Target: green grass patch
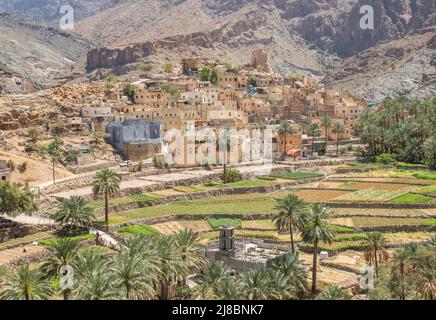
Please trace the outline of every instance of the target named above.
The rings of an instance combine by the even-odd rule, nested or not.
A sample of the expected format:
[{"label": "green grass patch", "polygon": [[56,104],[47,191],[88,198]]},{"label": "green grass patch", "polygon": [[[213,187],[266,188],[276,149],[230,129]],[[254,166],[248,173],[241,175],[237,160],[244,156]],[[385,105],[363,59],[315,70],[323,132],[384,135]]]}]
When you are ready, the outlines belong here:
[{"label": "green grass patch", "polygon": [[335,242],[360,241],[362,241],[366,239],[365,235],[361,234],[341,234],[340,236],[336,236],[333,240]]},{"label": "green grass patch", "polygon": [[273,181],[277,180],[277,178],[276,177],[268,176],[258,176],[257,178],[262,180]]},{"label": "green grass patch", "polygon": [[263,186],[272,184],[273,180],[251,179],[249,180],[242,180],[234,182],[223,184],[225,183],[206,183],[202,185],[201,186],[201,187],[212,188],[231,188],[244,187],[248,187]]},{"label": "green grass patch", "polygon": [[420,192],[427,194],[429,194],[436,195],[436,185],[431,185],[423,187],[420,190]]},{"label": "green grass patch", "polygon": [[357,231],[353,228],[344,226],[334,225],[330,225],[330,230],[336,233],[354,233]]},{"label": "green grass patch", "polygon": [[156,229],[149,225],[143,224],[136,224],[138,225],[127,226],[123,227],[118,230],[118,233],[127,233],[137,235],[141,235],[145,237],[147,237],[155,234],[159,234],[159,233]]},{"label": "green grass patch", "polygon": [[424,195],[408,193],[395,198],[390,201],[390,203],[395,204],[411,204],[426,203],[432,200],[432,198]]},{"label": "green grass patch", "polygon": [[436,180],[436,171],[418,171],[414,173],[413,176],[419,179],[431,179]]},{"label": "green grass patch", "polygon": [[426,225],[436,225],[436,219],[432,218],[434,219],[426,219],[425,222]]},{"label": "green grass patch", "polygon": [[241,228],[242,224],[242,223],[240,219],[224,218],[209,218],[208,221],[209,224],[213,229],[217,229],[224,226],[232,226],[236,228]]},{"label": "green grass patch", "polygon": [[46,246],[51,246],[56,244],[60,239],[64,239],[67,238],[76,241],[80,242],[85,240],[92,239],[96,237],[94,234],[84,234],[86,235],[81,235],[70,237],[58,237],[42,240],[41,239],[38,243],[41,245]]},{"label": "green grass patch", "polygon": [[300,180],[313,178],[322,177],[325,175],[319,173],[305,172],[286,172],[284,173],[276,173],[269,175],[272,177],[284,179],[295,180]]}]

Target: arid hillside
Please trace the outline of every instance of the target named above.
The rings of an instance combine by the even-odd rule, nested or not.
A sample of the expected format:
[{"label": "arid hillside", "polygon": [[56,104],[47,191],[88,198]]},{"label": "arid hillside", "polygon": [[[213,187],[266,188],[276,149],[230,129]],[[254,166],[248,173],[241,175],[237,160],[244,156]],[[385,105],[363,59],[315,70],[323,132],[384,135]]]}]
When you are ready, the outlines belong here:
[{"label": "arid hillside", "polygon": [[[98,47],[80,57],[86,64],[86,71],[91,79],[104,77],[110,73],[123,74],[137,70],[138,64],[144,62],[153,62],[158,66],[170,62],[176,65],[186,56],[202,56],[212,61],[217,60],[239,64],[247,62],[253,49],[263,48],[268,50],[273,68],[284,74],[294,71],[312,74],[320,78],[325,77],[325,83],[337,85],[349,92],[366,98],[380,99],[388,95],[404,94],[411,96],[421,96],[435,93],[435,58],[434,42],[436,18],[436,2],[424,0],[162,0],[104,0],[94,1],[68,0],[75,10],[75,23],[74,33],[84,37]],[[38,6],[30,0],[0,1],[0,10],[29,17],[36,21],[48,23],[54,25],[59,18],[56,9],[62,4],[56,0],[40,0]],[[362,16],[360,10],[363,5],[371,5],[374,10],[374,30],[362,30],[359,23]]]},{"label": "arid hillside", "polygon": [[71,66],[81,59],[92,46],[90,42],[81,37],[62,32],[54,28],[31,24],[21,19],[4,14],[0,14],[0,93],[20,93],[42,89],[58,83],[60,79],[56,79],[65,76],[65,73],[71,73]]}]

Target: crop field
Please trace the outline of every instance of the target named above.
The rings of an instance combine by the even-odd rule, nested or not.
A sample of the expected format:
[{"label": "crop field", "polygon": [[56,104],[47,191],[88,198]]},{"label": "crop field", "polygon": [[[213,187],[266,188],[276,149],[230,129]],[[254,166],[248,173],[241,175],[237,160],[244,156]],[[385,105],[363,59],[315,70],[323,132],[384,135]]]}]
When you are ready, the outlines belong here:
[{"label": "crop field", "polygon": [[352,227],[367,227],[390,226],[395,226],[418,225],[432,225],[436,224],[436,219],[409,218],[394,218],[372,217],[354,217],[350,218],[335,218],[331,219],[331,223],[341,225]]},{"label": "crop field", "polygon": [[304,190],[292,191],[290,190],[291,193],[296,195],[304,201],[307,202],[327,202],[336,199],[336,198],[341,196],[346,195],[350,192],[347,191],[329,190],[318,189],[320,190]]},{"label": "crop field", "polygon": [[414,187],[408,187],[410,188],[405,188],[398,190],[383,190],[374,188],[370,188],[357,191],[345,194],[340,196],[335,199],[336,201],[351,202],[386,202],[395,199],[405,194]]},{"label": "crop field", "polygon": [[[370,208],[372,209],[352,208],[334,208],[333,213],[334,211],[334,216],[343,215],[364,216],[368,215],[381,216],[412,216],[410,217],[416,216],[420,216],[431,215],[431,212],[429,211],[434,209],[378,209]],[[432,214],[436,216],[436,211]]]}]

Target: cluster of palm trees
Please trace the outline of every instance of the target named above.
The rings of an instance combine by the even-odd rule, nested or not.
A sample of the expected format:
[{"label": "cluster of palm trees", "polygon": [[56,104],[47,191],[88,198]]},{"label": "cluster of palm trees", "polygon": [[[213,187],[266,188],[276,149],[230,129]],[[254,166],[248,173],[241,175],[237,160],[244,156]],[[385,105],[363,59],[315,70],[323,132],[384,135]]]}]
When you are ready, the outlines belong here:
[{"label": "cluster of palm trees", "polygon": [[[332,118],[328,115],[321,117],[320,124],[314,122],[310,123],[307,129],[308,133],[312,138],[311,154],[313,155],[314,152],[315,138],[316,137],[320,136],[322,127],[324,129],[325,143],[325,152],[327,152],[328,140],[328,135],[329,131],[336,135],[336,155],[339,156],[339,143],[341,136],[346,130],[344,124],[340,122],[333,122]],[[278,131],[279,135],[283,136],[285,141],[283,157],[287,155],[287,136],[296,134],[297,131],[294,126],[287,121],[281,121],[278,127]]]},{"label": "cluster of palm trees", "polygon": [[374,156],[387,153],[394,155],[397,160],[413,163],[427,163],[436,168],[436,98],[431,99],[429,98],[408,100],[403,97],[398,97],[394,99],[387,99],[382,102],[379,108],[375,110],[368,108],[361,115],[357,123],[356,128],[360,134],[362,142],[368,145],[368,154]]},{"label": "cluster of palm trees", "polygon": [[289,231],[291,240],[291,250],[294,255],[296,253],[294,236],[295,232],[299,231],[304,242],[312,244],[313,257],[312,274],[312,285],[311,290],[314,295],[317,289],[316,283],[317,279],[317,268],[318,248],[320,243],[326,243],[330,244],[335,236],[333,229],[329,222],[332,212],[327,207],[322,204],[313,204],[307,207],[304,202],[295,195],[291,194],[280,199],[276,199],[276,207],[278,211],[274,216],[272,220],[279,231]]},{"label": "cluster of palm trees", "polygon": [[254,269],[235,275],[229,267],[222,261],[216,261],[208,264],[199,277],[198,282],[199,284],[194,293],[195,297],[201,299],[243,300],[288,299],[300,299],[305,296],[308,288],[307,281],[307,275],[305,269],[300,263],[297,257],[290,253],[281,257],[276,261],[265,271]]},{"label": "cluster of palm trees", "polygon": [[[193,270],[202,268],[205,264],[204,258],[200,256],[197,235],[190,230],[182,230],[173,236],[156,235],[147,238],[139,235],[131,236],[121,241],[120,250],[115,253],[105,253],[91,249],[81,248],[79,241],[71,238],[61,238],[46,246],[50,253],[50,257],[37,267],[33,268],[26,264],[14,271],[3,274],[0,279],[0,299],[23,300],[58,298],[62,296],[65,300],[70,299],[100,300],[107,299],[125,299],[129,300],[162,298],[166,300],[170,297],[172,290],[178,283],[182,285],[186,283],[186,279]],[[62,284],[65,266],[71,267],[72,273],[72,285],[66,286]]]},{"label": "cluster of palm trees", "polygon": [[[374,289],[370,293],[370,297],[378,299],[393,299],[406,300],[407,298],[432,300],[436,300],[436,238],[434,235],[429,243],[421,244],[411,243],[399,248],[394,251],[390,260],[388,260],[389,256],[386,246],[386,240],[383,234],[379,232],[371,232],[367,234],[365,242],[366,247],[365,254],[365,259],[370,265],[374,265],[376,280]],[[386,264],[381,266],[382,262]]]}]

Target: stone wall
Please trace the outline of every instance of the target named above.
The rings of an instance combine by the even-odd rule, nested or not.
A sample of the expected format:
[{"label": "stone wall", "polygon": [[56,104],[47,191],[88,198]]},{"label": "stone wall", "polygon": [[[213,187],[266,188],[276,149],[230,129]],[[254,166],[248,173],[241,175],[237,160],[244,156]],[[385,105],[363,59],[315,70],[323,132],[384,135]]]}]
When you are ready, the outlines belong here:
[{"label": "stone wall", "polygon": [[0,242],[5,242],[12,239],[21,238],[35,233],[47,231],[54,229],[54,227],[53,226],[45,225],[29,225],[17,224],[17,225],[7,228],[1,228],[0,231]]}]

